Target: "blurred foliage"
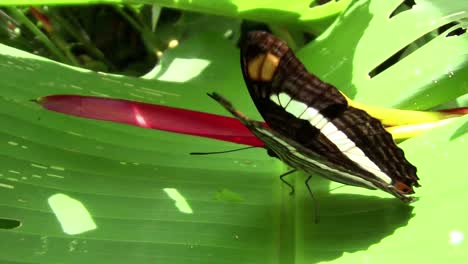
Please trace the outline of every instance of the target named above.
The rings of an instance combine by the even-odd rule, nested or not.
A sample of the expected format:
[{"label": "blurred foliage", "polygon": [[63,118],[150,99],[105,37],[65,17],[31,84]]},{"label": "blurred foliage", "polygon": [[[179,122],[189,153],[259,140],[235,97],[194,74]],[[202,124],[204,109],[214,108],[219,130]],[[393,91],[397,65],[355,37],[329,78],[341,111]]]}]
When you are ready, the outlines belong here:
[{"label": "blurred foliage", "polygon": [[[148,5],[118,6],[106,5],[92,5],[90,6],[52,6],[30,7],[8,7],[0,11],[0,42],[46,57],[65,63],[86,68],[92,70],[119,73],[130,75],[140,75],[153,67],[157,63],[158,55],[168,48],[169,42],[178,35],[186,22],[186,17],[194,14],[167,8],[153,8]],[[52,45],[46,46],[36,34],[32,33],[31,28],[27,26],[28,22],[45,34]],[[156,33],[156,27],[165,28]],[[64,61],[54,54],[61,54]],[[157,20],[153,22],[154,15]]]},{"label": "blurred foliage", "polygon": [[[206,15],[200,13],[152,5],[137,4],[133,5],[97,5],[75,6],[27,6],[17,7],[13,6],[0,8],[0,42],[32,53],[64,63],[92,70],[140,76],[147,72],[157,64],[158,60],[167,49],[176,47],[180,39],[193,28],[201,26],[200,21],[204,20]],[[269,27],[265,23],[249,21],[243,27],[245,31],[253,28],[270,30],[288,40],[293,47],[305,44],[306,39],[311,40],[310,34],[293,28],[286,30],[273,24]],[[325,4],[330,0],[314,2],[310,7],[319,6]],[[202,26],[215,27],[219,25],[208,23]],[[239,37],[232,36],[232,32],[226,32],[226,37]]]}]

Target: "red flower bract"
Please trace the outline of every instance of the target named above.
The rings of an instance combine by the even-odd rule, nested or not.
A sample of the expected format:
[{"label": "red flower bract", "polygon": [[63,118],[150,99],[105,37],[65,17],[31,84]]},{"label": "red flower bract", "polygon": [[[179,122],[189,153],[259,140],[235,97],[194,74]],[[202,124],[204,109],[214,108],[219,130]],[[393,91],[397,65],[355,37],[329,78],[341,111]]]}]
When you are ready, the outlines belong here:
[{"label": "red flower bract", "polygon": [[263,147],[264,143],[257,138],[235,118],[172,107],[151,104],[133,101],[100,97],[75,95],[52,95],[33,100],[45,108],[53,111],[75,116],[121,123],[147,128],[172,132],[209,138],[247,145],[258,147]]}]

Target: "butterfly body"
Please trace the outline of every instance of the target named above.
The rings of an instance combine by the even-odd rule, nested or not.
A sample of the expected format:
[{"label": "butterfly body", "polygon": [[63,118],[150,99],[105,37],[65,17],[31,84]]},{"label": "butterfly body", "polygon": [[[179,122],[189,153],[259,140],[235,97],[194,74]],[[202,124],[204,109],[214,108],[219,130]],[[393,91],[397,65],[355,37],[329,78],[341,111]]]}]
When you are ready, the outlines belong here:
[{"label": "butterfly body", "polygon": [[241,48],[241,65],[244,78],[251,96],[258,110],[268,125],[267,127],[246,117],[238,111],[225,99],[216,93],[211,95],[246,126],[256,136],[265,143],[266,148],[273,152],[284,162],[290,166],[310,174],[318,173],[334,181],[370,189],[381,189],[408,203],[414,199],[407,194],[414,193],[412,186],[419,186],[416,168],[407,161],[402,150],[397,147],[392,137],[383,127],[380,121],[372,117],[362,110],[348,106],[346,98],[333,86],[322,81],[314,75],[309,73],[284,42],[265,32],[253,32],[248,35]]}]

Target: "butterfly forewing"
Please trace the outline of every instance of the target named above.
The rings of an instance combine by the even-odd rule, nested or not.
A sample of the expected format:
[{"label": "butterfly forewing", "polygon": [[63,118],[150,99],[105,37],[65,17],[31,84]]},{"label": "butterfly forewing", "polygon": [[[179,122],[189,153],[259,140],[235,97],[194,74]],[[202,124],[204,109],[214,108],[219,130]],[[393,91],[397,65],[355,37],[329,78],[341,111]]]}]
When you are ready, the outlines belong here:
[{"label": "butterfly forewing", "polygon": [[266,99],[270,99],[271,95],[276,95],[282,106],[286,108],[291,98],[281,96],[282,92],[288,95],[294,95],[294,99],[309,105],[314,105],[317,110],[325,112],[334,108],[338,112],[345,109],[347,105],[346,99],[340,93],[336,88],[323,82],[315,76],[308,73],[301,62],[297,60],[295,56],[285,43],[265,32],[251,32],[247,36],[241,48],[241,65],[243,74],[253,100],[257,104]]},{"label": "butterfly forewing", "polygon": [[263,127],[241,115],[227,103],[221,103],[237,117],[279,157],[290,166],[311,173],[315,171],[332,180],[361,187],[382,189],[405,201],[412,200],[406,195],[414,192],[411,186],[419,186],[415,167],[406,160],[402,150],[395,145],[391,136],[383,127],[380,121],[370,116],[364,111],[348,106],[346,99],[335,87],[322,81],[314,75],[309,73],[284,42],[265,32],[250,32],[241,47],[241,65],[244,78],[256,107],[270,128]]}]

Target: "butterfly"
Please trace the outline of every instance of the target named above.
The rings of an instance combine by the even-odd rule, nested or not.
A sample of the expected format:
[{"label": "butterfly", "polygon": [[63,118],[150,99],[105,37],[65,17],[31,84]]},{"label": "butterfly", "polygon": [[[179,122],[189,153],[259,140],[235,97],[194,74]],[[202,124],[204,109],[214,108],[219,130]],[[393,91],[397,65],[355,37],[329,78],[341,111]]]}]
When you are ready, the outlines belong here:
[{"label": "butterfly", "polygon": [[[392,136],[384,128],[381,122],[362,110],[349,106],[346,99],[336,87],[322,81],[316,76],[309,72],[288,47],[286,43],[266,32],[260,31],[249,32],[241,45],[241,66],[244,79],[252,99],[267,125],[250,119],[235,108],[227,99],[216,93],[209,94],[263,142],[269,153],[278,158],[295,170],[300,170],[309,175],[319,174],[331,180],[345,184],[372,189],[379,189],[389,193],[407,203],[416,200],[409,195],[414,193],[413,187],[420,187],[415,167],[405,158],[404,153],[394,142]],[[305,182],[310,192],[309,176]],[[291,187],[283,178],[291,172],[282,175],[281,179]]]}]

